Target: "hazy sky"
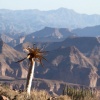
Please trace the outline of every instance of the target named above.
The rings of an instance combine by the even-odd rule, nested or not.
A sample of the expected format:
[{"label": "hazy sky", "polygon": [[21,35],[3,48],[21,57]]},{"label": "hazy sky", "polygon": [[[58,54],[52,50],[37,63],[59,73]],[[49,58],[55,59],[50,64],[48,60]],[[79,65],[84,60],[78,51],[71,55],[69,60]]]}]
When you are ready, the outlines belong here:
[{"label": "hazy sky", "polygon": [[9,9],[18,10],[22,9],[20,10],[27,9],[33,9],[46,10],[57,9],[61,7],[65,7],[66,8],[75,10],[75,11],[80,13],[95,14],[100,14],[100,0],[0,0],[0,9]]}]

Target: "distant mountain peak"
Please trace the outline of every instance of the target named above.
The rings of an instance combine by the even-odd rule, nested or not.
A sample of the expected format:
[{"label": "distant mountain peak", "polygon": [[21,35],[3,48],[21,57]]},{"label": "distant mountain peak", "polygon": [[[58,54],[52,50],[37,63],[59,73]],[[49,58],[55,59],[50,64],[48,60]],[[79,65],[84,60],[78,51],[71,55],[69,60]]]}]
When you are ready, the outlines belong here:
[{"label": "distant mountain peak", "polygon": [[76,12],[74,10],[62,7],[60,8],[57,9],[57,10],[66,12],[67,11],[71,12],[69,11],[74,12]]},{"label": "distant mountain peak", "polygon": [[55,29],[57,27],[51,27],[47,26],[42,29]]},{"label": "distant mountain peak", "polygon": [[[92,26],[99,25],[100,23],[100,15],[86,15],[77,13],[74,11],[70,9],[64,8],[60,8],[56,10],[45,11],[31,10],[1,10],[0,11],[0,23],[1,21],[0,25],[1,27],[0,32],[3,33],[15,34],[22,33],[24,32],[28,34],[38,30],[42,29],[46,26],[61,28],[62,27],[66,27],[72,29],[79,28],[83,28],[88,26]],[[17,16],[18,15],[20,16]],[[7,23],[4,23],[5,22]],[[12,27],[14,28],[11,28]]]},{"label": "distant mountain peak", "polygon": [[96,69],[92,63],[91,63],[90,59],[89,59],[82,53],[74,46],[70,46],[68,47],[59,49],[59,53],[60,51],[63,52],[64,56],[66,56],[67,59],[65,60],[69,62],[69,60],[71,64],[81,65],[80,66],[80,67],[89,68],[87,67],[91,66],[91,69],[96,71]]}]

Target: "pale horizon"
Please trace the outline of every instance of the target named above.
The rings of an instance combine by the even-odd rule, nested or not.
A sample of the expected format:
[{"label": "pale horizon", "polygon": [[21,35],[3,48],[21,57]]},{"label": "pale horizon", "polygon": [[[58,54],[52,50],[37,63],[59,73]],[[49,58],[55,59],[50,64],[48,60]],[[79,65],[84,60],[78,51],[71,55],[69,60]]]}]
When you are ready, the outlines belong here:
[{"label": "pale horizon", "polygon": [[71,9],[78,13],[85,14],[90,14],[88,15],[93,14],[99,14],[100,16],[100,0],[91,0],[93,1],[89,0],[74,0],[76,1],[70,0],[61,0],[63,1],[59,0],[54,1],[56,0],[40,0],[42,1],[38,0],[0,0],[0,9],[4,9],[15,10],[22,10],[37,9],[42,11],[55,10],[60,8],[64,8]]}]

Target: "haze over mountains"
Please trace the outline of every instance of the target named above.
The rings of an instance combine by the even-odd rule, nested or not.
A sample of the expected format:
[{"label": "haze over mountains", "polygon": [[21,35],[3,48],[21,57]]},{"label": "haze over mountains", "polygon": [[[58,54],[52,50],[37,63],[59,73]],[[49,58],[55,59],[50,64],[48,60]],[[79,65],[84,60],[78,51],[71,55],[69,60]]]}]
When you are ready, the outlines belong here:
[{"label": "haze over mountains", "polygon": [[0,33],[4,33],[12,37],[16,36],[17,33],[18,35],[18,33],[22,35],[23,34],[27,34],[33,32],[37,30],[39,30],[45,27],[49,27],[62,28],[67,28],[71,29],[76,28],[81,28],[85,27],[90,26],[100,25],[100,15],[89,15],[76,13],[75,11],[68,9],[64,8],[60,8],[56,10],[45,11],[33,10],[11,10],[1,9],[0,12]]},{"label": "haze over mountains", "polygon": [[[27,75],[28,63],[26,60],[24,62],[20,63],[16,63],[14,62],[25,57],[26,56],[23,52],[23,48],[28,47],[28,46],[32,47],[35,42],[36,46],[45,50],[49,51],[47,55],[45,56],[48,61],[48,62],[43,61],[44,65],[43,69],[40,64],[36,63],[35,74],[35,78],[54,80],[66,82],[76,84],[84,85],[92,87],[95,87],[100,86],[100,32],[100,15],[93,15],[79,14],[71,10],[63,8],[60,8],[60,9],[48,11],[30,10],[23,10],[19,11],[5,10],[4,9],[0,10],[0,38],[1,36],[0,43],[0,78],[10,78],[8,79],[15,78],[26,78]],[[42,79],[40,83],[43,85],[37,87],[42,87],[45,85],[50,86],[43,80]],[[59,83],[58,87],[62,85]]]},{"label": "haze over mountains", "polygon": [[45,28],[35,32],[33,32],[27,35],[19,36],[20,35],[16,34],[18,36],[11,38],[13,37],[11,37],[6,34],[1,34],[0,36],[4,42],[5,42],[11,46],[13,46],[13,47],[21,43],[30,42],[32,43],[35,42],[33,43],[38,42],[59,42],[64,40],[69,37],[73,37],[71,38],[76,37],[98,37],[98,42],[100,39],[99,40],[100,32],[100,25],[98,25],[96,26],[83,28],[82,30],[82,28],[78,29],[80,28],[72,30],[71,30],[67,28],[57,28],[45,27]]},{"label": "haze over mountains", "polygon": [[100,36],[100,25],[96,25],[98,26],[88,27],[86,27],[82,29],[83,28],[80,28],[72,30],[73,33],[76,33],[77,36],[81,36],[82,38],[82,36],[87,37],[93,37]]}]

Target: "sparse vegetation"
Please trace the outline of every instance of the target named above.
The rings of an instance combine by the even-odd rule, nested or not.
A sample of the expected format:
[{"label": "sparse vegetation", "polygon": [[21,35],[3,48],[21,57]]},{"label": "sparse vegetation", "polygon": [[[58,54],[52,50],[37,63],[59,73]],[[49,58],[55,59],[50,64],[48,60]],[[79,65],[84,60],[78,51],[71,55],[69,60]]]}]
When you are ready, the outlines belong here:
[{"label": "sparse vegetation", "polygon": [[83,87],[78,89],[78,88],[71,87],[69,86],[65,86],[65,87],[63,91],[63,95],[67,95],[72,98],[70,99],[73,100],[100,100],[96,97],[96,93],[97,92],[93,91],[92,87],[91,89],[89,88],[87,88],[87,89]]},{"label": "sparse vegetation", "polygon": [[29,97],[27,97],[27,93],[25,92],[20,92],[17,90],[13,90],[9,88],[8,89],[8,85],[6,89],[5,85],[1,85],[3,86],[0,86],[0,95],[6,96],[7,97],[11,100],[71,100],[70,97],[66,96],[52,97],[51,96],[49,93],[44,90],[32,90],[31,92],[31,96]]},{"label": "sparse vegetation", "polygon": [[[67,90],[68,94],[67,92],[67,95],[55,96],[57,97],[54,96],[53,98],[47,91],[43,90],[32,90],[31,92],[31,96],[29,97],[27,97],[27,93],[25,92],[20,92],[17,90],[13,90],[11,89],[7,86],[3,84],[3,85],[0,86],[0,95],[6,96],[6,97],[10,99],[8,100],[98,100],[100,99],[96,98],[96,96],[92,94],[91,96],[91,92],[87,91],[79,90],[76,91],[76,89],[72,88],[69,87]],[[85,95],[84,98],[82,98],[83,94]]]},{"label": "sparse vegetation", "polygon": [[31,91],[31,95],[28,99],[27,94],[26,92],[20,92],[17,90],[13,90],[9,88],[2,85],[0,87],[0,95],[6,96],[7,97],[11,100],[47,100],[50,96],[46,91],[42,90],[38,91],[40,90],[35,90]]}]

